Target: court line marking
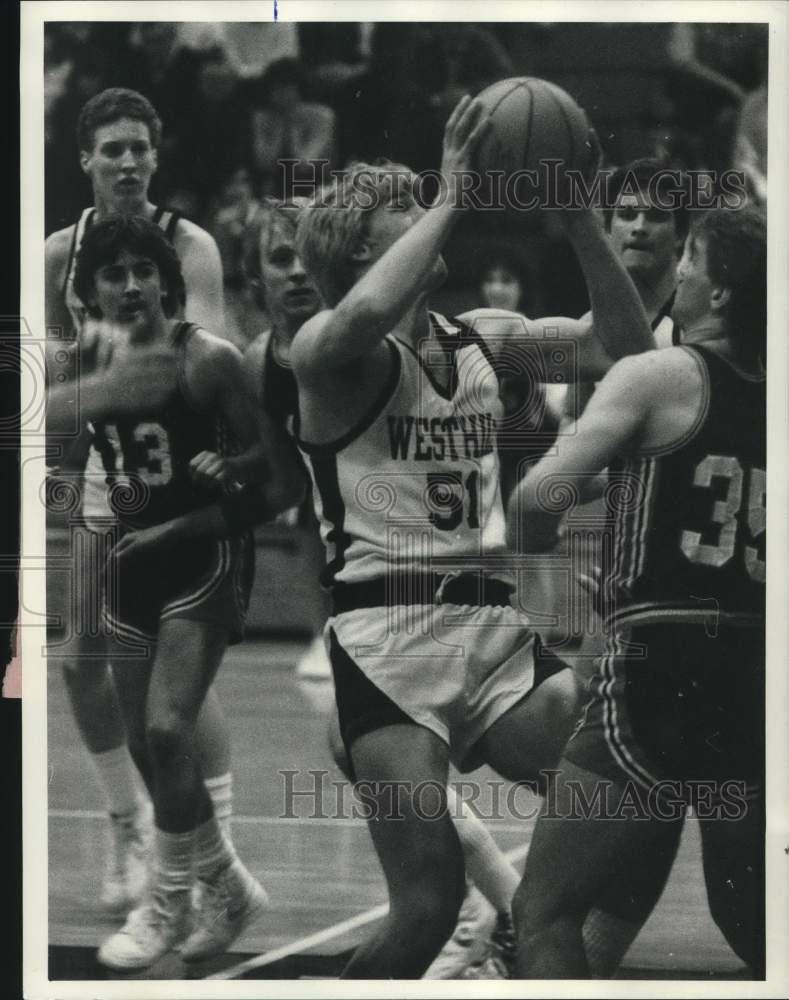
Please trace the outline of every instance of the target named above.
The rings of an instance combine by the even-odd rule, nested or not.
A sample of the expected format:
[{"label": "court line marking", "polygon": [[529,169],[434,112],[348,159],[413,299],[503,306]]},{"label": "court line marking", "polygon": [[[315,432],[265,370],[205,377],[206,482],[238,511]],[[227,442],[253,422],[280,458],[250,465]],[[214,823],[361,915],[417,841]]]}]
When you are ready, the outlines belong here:
[{"label": "court line marking", "polygon": [[[385,916],[388,912],[388,903],[376,906],[355,916],[328,927],[323,930],[237,964],[219,972],[205,977],[206,980],[225,980],[234,979],[246,973],[266,966],[294,954],[299,954],[305,950],[327,942],[349,931],[368,924]],[[520,860],[527,854],[529,842],[505,852],[505,857],[512,862]]]},{"label": "court line marking", "polygon": [[[366,828],[366,822],[363,818],[341,817],[281,817],[238,815],[233,815],[231,819],[233,824],[248,825],[260,824],[267,825],[298,825],[350,827]],[[97,820],[107,819],[109,813],[99,810],[57,809],[49,809],[48,817],[58,819],[74,819]],[[531,817],[525,817],[519,823],[492,821],[485,828],[492,832],[519,833],[524,832],[524,825],[530,822]],[[486,823],[486,818],[481,816],[482,821]]]}]

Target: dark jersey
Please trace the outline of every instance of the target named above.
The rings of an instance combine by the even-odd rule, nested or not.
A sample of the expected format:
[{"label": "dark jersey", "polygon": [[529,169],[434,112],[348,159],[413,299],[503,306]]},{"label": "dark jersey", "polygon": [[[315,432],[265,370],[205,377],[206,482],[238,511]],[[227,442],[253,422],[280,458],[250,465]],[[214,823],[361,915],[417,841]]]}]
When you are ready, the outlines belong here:
[{"label": "dark jersey", "polygon": [[[159,524],[215,501],[220,492],[194,485],[189,474],[189,461],[203,450],[229,455],[233,450],[233,443],[223,421],[217,414],[202,412],[191,398],[184,376],[184,358],[187,342],[198,327],[182,321],[173,328],[172,343],[180,355],[178,386],[164,408],[141,413],[139,417],[99,423],[94,426],[94,447],[101,460],[109,510],[126,528],[139,528]],[[86,509],[86,519],[91,513]]]},{"label": "dark jersey", "polygon": [[611,463],[609,493],[615,524],[607,592],[616,596],[614,616],[635,611],[635,607],[676,608],[725,615],[763,615],[765,600],[765,534],[766,384],[764,376],[746,375],[712,351],[701,346],[683,347],[697,360],[703,376],[705,399],[701,416],[682,441],[662,450]]},{"label": "dark jersey", "polygon": [[269,335],[262,372],[262,389],[261,396],[264,409],[271,418],[281,424],[291,434],[298,409],[298,395],[297,384],[292,369],[281,364],[275,358],[273,349],[274,335]]}]

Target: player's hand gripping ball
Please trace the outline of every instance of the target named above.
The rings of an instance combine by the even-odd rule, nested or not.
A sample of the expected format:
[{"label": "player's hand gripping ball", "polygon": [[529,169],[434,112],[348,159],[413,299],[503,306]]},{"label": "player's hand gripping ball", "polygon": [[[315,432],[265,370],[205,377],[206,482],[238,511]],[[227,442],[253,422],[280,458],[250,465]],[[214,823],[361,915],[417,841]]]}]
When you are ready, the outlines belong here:
[{"label": "player's hand gripping ball", "polygon": [[[502,80],[486,89],[475,99],[483,104],[491,119],[491,126],[480,142],[476,154],[477,169],[484,174],[491,171],[504,171],[501,188],[504,206],[511,216],[521,219],[534,208],[568,208],[567,197],[573,193],[566,171],[576,171],[588,181],[595,175],[600,159],[599,144],[585,112],[566,92],[556,85],[538,78],[524,77]],[[482,191],[490,190],[486,181]]]}]

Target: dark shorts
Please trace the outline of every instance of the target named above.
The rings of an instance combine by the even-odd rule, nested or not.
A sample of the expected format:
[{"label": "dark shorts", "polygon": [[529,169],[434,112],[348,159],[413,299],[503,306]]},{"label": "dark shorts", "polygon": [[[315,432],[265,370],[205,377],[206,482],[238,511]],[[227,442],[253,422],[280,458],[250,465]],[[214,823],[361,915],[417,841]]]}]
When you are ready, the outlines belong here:
[{"label": "dark shorts", "polygon": [[119,569],[110,557],[105,566],[102,612],[105,626],[121,640],[155,642],[161,622],[171,619],[182,619],[213,624],[227,629],[229,645],[241,642],[254,572],[254,548],[251,534],[226,540],[203,539],[193,540],[148,558],[138,559]]},{"label": "dark shorts", "polygon": [[764,783],[764,628],[752,625],[717,625],[676,623],[634,626],[613,636],[590,684],[592,696],[564,755],[580,767],[618,782],[632,780],[648,791],[663,782],[679,783],[691,799],[695,782],[712,783],[719,789],[731,781],[747,788],[749,796]]}]

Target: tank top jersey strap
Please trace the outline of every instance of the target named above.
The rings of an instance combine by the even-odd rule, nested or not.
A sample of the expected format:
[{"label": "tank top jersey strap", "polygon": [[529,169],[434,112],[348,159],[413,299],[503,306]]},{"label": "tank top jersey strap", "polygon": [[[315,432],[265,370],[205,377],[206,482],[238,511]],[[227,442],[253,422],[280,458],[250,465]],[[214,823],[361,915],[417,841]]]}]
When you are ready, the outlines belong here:
[{"label": "tank top jersey strap", "polygon": [[[96,215],[95,206],[84,209],[75,225],[71,241],[62,291],[67,308],[71,316],[75,334],[79,334],[86,321],[87,309],[74,290],[74,277],[76,266],[76,258],[82,244],[85,234],[95,221]],[[151,220],[163,230],[168,239],[172,244],[181,213],[157,205]]]},{"label": "tank top jersey strap", "polygon": [[660,349],[681,344],[681,333],[679,325],[672,319],[671,314],[676,293],[674,291],[654,318],[651,324],[651,328],[655,336],[656,347]]},{"label": "tank top jersey strap", "polygon": [[261,395],[263,407],[268,415],[286,429],[289,433],[293,433],[298,407],[298,395],[296,379],[291,368],[278,361],[274,352],[274,337],[269,330],[263,358]]}]

